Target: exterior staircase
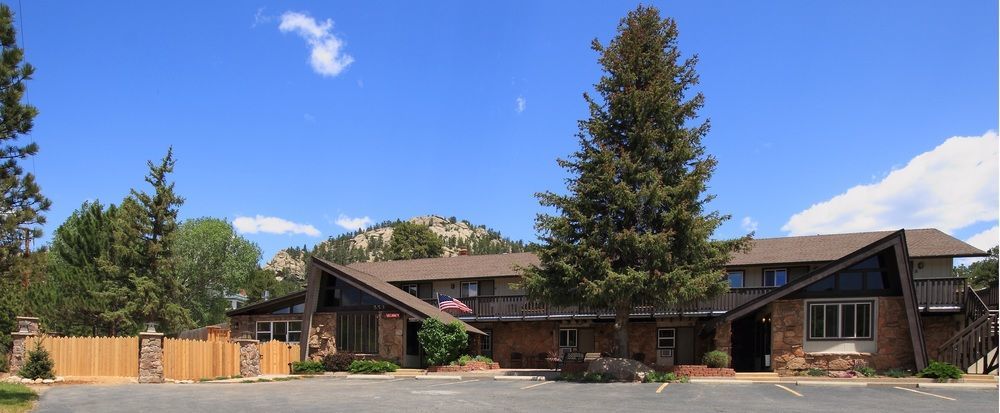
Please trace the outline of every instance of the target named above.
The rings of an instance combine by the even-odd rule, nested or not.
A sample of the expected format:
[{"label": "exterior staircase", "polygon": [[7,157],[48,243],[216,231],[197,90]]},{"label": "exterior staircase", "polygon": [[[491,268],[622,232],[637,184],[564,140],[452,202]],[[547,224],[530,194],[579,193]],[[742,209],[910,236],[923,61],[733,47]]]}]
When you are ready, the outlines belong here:
[{"label": "exterior staircase", "polygon": [[998,310],[990,308],[970,286],[965,290],[966,298],[966,326],[938,348],[941,361],[947,362],[955,365],[970,373],[989,374],[996,374],[998,367],[998,344],[1000,344],[1000,329],[998,329]]}]

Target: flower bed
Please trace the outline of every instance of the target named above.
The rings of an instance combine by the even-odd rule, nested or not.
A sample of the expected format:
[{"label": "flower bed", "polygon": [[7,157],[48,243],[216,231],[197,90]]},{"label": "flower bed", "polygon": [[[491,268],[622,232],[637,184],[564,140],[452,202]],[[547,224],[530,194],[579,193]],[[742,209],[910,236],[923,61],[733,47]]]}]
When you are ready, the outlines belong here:
[{"label": "flower bed", "polygon": [[676,365],[667,367],[666,371],[674,373],[679,376],[698,377],[735,377],[735,371],[731,368],[711,368],[704,365]]},{"label": "flower bed", "polygon": [[469,361],[462,365],[455,365],[433,366],[428,367],[427,372],[458,372],[475,371],[500,369],[500,364],[496,362],[489,363],[477,361]]}]

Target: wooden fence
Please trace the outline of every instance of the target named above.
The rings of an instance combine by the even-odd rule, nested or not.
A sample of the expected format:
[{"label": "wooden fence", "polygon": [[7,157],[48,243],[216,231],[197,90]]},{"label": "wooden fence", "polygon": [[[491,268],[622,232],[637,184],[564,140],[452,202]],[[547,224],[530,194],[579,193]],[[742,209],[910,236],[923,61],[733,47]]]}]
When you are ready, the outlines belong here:
[{"label": "wooden fence", "polygon": [[239,346],[235,343],[220,341],[207,341],[165,338],[164,343],[163,364],[165,378],[177,380],[197,380],[202,378],[231,377],[239,374]]},{"label": "wooden fence", "polygon": [[260,344],[260,348],[261,360],[260,359],[261,374],[289,374],[289,363],[300,360],[300,348],[299,344],[286,343],[272,340],[272,341]]},{"label": "wooden fence", "polygon": [[139,349],[137,337],[55,337],[45,336],[30,339],[27,343],[28,350],[33,349],[36,341],[40,341],[43,347],[47,349],[54,363],[55,374],[61,376],[106,376],[135,377],[138,373],[138,359]]}]

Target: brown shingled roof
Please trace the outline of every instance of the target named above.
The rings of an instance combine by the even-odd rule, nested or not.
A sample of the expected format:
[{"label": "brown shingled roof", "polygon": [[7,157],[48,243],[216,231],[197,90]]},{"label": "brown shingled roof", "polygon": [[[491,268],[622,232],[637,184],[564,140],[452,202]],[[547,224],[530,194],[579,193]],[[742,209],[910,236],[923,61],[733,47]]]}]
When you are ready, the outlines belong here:
[{"label": "brown shingled roof", "polygon": [[[734,266],[805,262],[818,262],[833,261],[880,239],[891,235],[894,231],[869,232],[758,239],[754,240],[751,250],[746,253],[735,255],[728,265]],[[986,253],[936,229],[909,229],[905,231],[908,250],[911,258],[986,256]]]},{"label": "brown shingled roof", "polygon": [[534,253],[510,253],[508,254],[478,255],[391,261],[352,263],[349,267],[375,276],[388,282],[405,281],[483,277],[516,276],[515,266],[539,265],[540,261]]},{"label": "brown shingled roof", "polygon": [[[389,282],[516,276],[514,268],[540,264],[534,253],[511,253],[504,254],[463,256],[409,260],[355,263],[348,266]],[[895,231],[878,231],[854,233],[755,239],[751,251],[735,255],[728,265],[732,266],[825,262],[835,260],[889,235]],[[986,256],[986,253],[936,229],[905,229],[907,245],[911,258]]]}]

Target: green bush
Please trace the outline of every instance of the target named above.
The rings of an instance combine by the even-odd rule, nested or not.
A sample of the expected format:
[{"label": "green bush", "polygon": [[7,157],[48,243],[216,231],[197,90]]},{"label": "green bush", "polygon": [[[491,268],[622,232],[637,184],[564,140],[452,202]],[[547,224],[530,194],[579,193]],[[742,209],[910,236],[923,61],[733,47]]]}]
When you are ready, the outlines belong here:
[{"label": "green bush", "polygon": [[865,377],[875,377],[877,373],[876,374],[876,369],[872,368],[873,367],[862,366],[864,367],[859,367],[855,369],[856,372],[861,375]]},{"label": "green bush", "polygon": [[463,355],[456,360],[449,364],[455,365],[464,366],[470,362],[474,361],[475,362],[489,363],[493,363],[492,359],[488,357],[480,355],[474,356],[467,355]]},{"label": "green bush", "polygon": [[829,374],[827,370],[816,368],[810,368],[805,372],[807,376],[812,376],[816,377],[821,376],[828,376]]},{"label": "green bush", "polygon": [[419,342],[426,355],[427,360],[430,365],[447,365],[458,360],[461,354],[466,350],[468,343],[468,335],[462,325],[457,321],[445,324],[434,318],[426,318],[417,334]]},{"label": "green bush", "polygon": [[334,354],[330,354],[323,357],[322,363],[326,371],[347,371],[352,362],[358,359],[358,356],[352,353],[343,352],[339,352]]},{"label": "green bush", "polygon": [[929,365],[918,374],[919,377],[929,378],[933,378],[939,381],[946,381],[949,379],[960,379],[963,375],[962,370],[951,364],[943,362],[931,361]]},{"label": "green bush", "polygon": [[349,372],[357,374],[380,374],[395,371],[400,367],[393,362],[380,360],[354,360],[349,367]]},{"label": "green bush", "polygon": [[703,363],[709,367],[714,368],[723,368],[728,367],[730,359],[728,354],[724,352],[716,350],[714,350],[704,354],[703,359]]},{"label": "green bush", "polygon": [[324,372],[324,364],[318,361],[308,360],[304,360],[302,361],[293,361],[291,364],[292,374],[320,374]]},{"label": "green bush", "polygon": [[897,368],[891,368],[893,369],[886,370],[883,374],[888,377],[895,378],[903,378],[912,376],[912,372],[908,370],[905,370]]},{"label": "green bush", "polygon": [[5,352],[1,351],[0,352],[0,373],[7,372],[8,372],[8,356]]},{"label": "green bush", "polygon": [[482,356],[483,355],[478,355],[474,357],[473,356],[473,361],[488,363],[490,363],[490,364],[494,362],[490,357]]},{"label": "green bush", "polygon": [[33,349],[28,352],[28,358],[24,365],[20,370],[18,375],[24,378],[35,379],[55,379],[53,371],[54,363],[46,349],[42,347],[40,341],[36,341]]},{"label": "green bush", "polygon": [[687,378],[683,376],[678,376],[672,372],[660,372],[654,371],[647,374],[644,379],[644,382],[656,382],[660,383],[669,382],[686,382]]}]

